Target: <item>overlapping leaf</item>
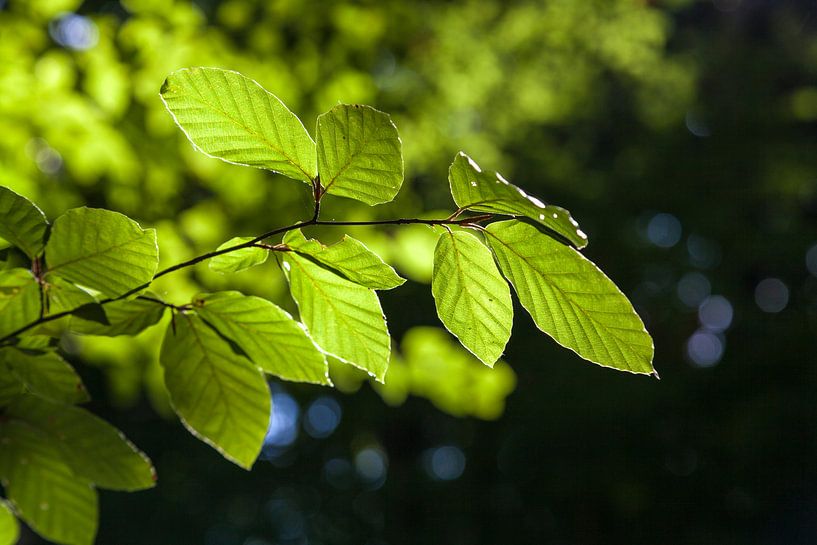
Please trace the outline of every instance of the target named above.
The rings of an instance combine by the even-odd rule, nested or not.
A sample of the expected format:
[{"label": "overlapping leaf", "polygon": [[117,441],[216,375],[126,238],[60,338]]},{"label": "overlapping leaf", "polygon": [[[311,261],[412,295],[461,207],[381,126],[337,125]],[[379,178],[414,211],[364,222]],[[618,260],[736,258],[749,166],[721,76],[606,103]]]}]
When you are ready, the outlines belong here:
[{"label": "overlapping leaf", "polygon": [[80,403],[89,400],[86,388],[72,366],[68,363],[54,351],[47,351],[23,350],[13,347],[6,347],[0,350],[0,373],[6,375],[8,381],[12,379],[19,385],[15,388],[9,383],[8,387],[10,392],[17,389],[19,394],[23,391],[31,392],[45,398],[64,403]]},{"label": "overlapping leaf", "polygon": [[49,280],[45,285],[45,294],[48,307],[46,315],[59,313],[73,310],[85,305],[96,303],[96,298],[86,291],[72,283],[65,280],[57,276],[51,275]]},{"label": "overlapping leaf", "polygon": [[290,284],[291,293],[298,306],[302,319],[316,343],[325,351],[368,372],[378,380],[382,381],[387,369],[390,355],[390,338],[377,294],[371,289],[355,284],[306,258],[292,253],[287,253],[279,257]]},{"label": "overlapping leaf", "polygon": [[25,269],[18,268],[0,272],[0,337],[7,335],[39,318],[41,308],[39,285],[31,272]]},{"label": "overlapping leaf", "polygon": [[[263,248],[255,247],[247,247],[227,253],[216,256],[209,261],[209,265],[210,269],[216,272],[223,273],[237,272],[265,263],[268,257],[269,251]],[[218,251],[251,241],[252,237],[235,237],[226,242],[218,247]]]},{"label": "overlapping leaf", "polygon": [[627,299],[608,277],[577,251],[541,233],[531,225],[512,220],[490,224],[487,229],[487,239],[497,258],[502,271],[514,287],[523,306],[530,313],[538,327],[561,344],[588,360],[601,365],[635,373],[652,373],[653,343],[642,322]]},{"label": "overlapping leaf", "polygon": [[393,200],[399,191],[403,181],[402,145],[396,128],[389,115],[368,106],[358,105],[339,105],[318,117],[316,133],[318,169],[322,183],[327,193],[352,198],[373,206]]},{"label": "overlapping leaf", "polygon": [[131,335],[136,335],[145,329],[159,322],[163,316],[166,307],[154,301],[137,298],[138,299],[116,301],[102,305],[92,305],[71,316],[69,327],[70,331],[83,334],[108,336]]},{"label": "overlapping leaf", "polygon": [[107,489],[134,491],[152,487],[155,483],[155,473],[148,458],[123,436],[121,432],[103,420],[80,408],[51,402],[32,396],[23,396],[14,401],[7,411],[7,416],[38,430],[50,438],[52,443],[74,475]]},{"label": "overlapping leaf", "polygon": [[158,251],[155,229],[144,230],[137,223],[123,215],[112,211],[85,207],[70,210],[55,220],[45,252],[49,272],[47,276],[48,280],[55,275],[100,292],[109,297],[117,297],[149,282],[155,273],[158,265]]},{"label": "overlapping leaf", "polygon": [[169,327],[162,347],[160,360],[164,370],[165,383],[174,408],[190,431],[213,446],[227,458],[245,468],[250,468],[259,454],[268,427],[270,412],[270,395],[264,375],[251,361],[236,353],[231,345],[192,311],[175,315],[175,328]]},{"label": "overlapping leaf", "polygon": [[449,170],[449,181],[452,195],[458,207],[474,211],[526,217],[546,227],[563,237],[578,249],[587,246],[587,238],[568,211],[560,207],[546,204],[534,197],[528,195],[520,188],[508,182],[499,173],[492,171],[483,171],[476,162],[463,152],[459,152]]},{"label": "overlapping leaf", "polygon": [[160,93],[165,105],[178,125],[194,145],[205,154],[231,163],[271,170],[291,178],[309,183],[317,174],[315,144],[298,118],[279,99],[253,80],[235,72],[214,68],[196,67],[179,70],[169,75],[163,85]]},{"label": "overlapping leaf", "polygon": [[17,514],[33,529],[45,538],[66,545],[92,545],[97,530],[98,516],[98,506],[97,493],[89,482],[76,476],[64,461],[61,453],[48,434],[17,419],[8,419],[0,424],[0,474],[8,499],[14,504]]},{"label": "overlapping leaf", "polygon": [[47,219],[41,210],[30,201],[7,188],[0,186],[0,237],[17,247],[33,259],[41,254],[45,243],[45,237],[48,226]]},{"label": "overlapping leaf", "polygon": [[392,289],[403,284],[406,280],[400,277],[391,266],[387,264],[376,254],[370,250],[360,241],[346,235],[338,242],[329,246],[322,245],[319,241],[312,239],[307,240],[300,230],[291,230],[284,236],[283,243],[299,254],[307,256],[338,273],[353,282],[372,289]]},{"label": "overlapping leaf", "polygon": [[0,500],[0,545],[15,545],[19,537],[19,525],[17,520],[12,511],[10,506],[7,502]]},{"label": "overlapping leaf", "polygon": [[288,313],[269,301],[258,297],[244,295],[235,291],[230,291],[196,296],[195,302],[198,314],[223,335],[238,345],[254,363],[266,372],[287,380],[320,384],[331,384],[328,377],[328,367],[325,356],[316,348],[303,326],[294,320]]},{"label": "overlapping leaf", "polygon": [[472,234],[462,231],[442,233],[435,251],[432,290],[439,317],[448,330],[457,337],[464,346],[485,364],[491,366],[499,359],[510,337],[513,320],[513,310],[509,287],[497,268],[490,250]]}]

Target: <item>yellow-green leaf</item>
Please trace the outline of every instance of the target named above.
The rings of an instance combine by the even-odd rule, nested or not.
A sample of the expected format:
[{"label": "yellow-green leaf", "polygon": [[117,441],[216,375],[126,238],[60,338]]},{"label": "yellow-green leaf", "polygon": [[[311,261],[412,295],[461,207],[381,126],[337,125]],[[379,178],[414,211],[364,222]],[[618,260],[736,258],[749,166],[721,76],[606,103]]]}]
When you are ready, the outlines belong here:
[{"label": "yellow-green leaf", "polygon": [[[237,272],[265,263],[268,257],[269,251],[263,248],[255,247],[247,247],[213,257],[209,262],[209,268],[215,272],[224,273]],[[220,250],[248,242],[253,239],[250,237],[235,237],[220,245],[216,250]]]},{"label": "yellow-green leaf", "polygon": [[0,187],[0,237],[17,247],[33,259],[41,254],[45,243],[45,237],[48,226],[47,220],[44,214],[37,206],[27,199],[5,187]]},{"label": "yellow-green leaf", "polygon": [[18,268],[0,272],[0,336],[7,335],[39,318],[41,305],[39,285],[31,272],[25,269]]}]

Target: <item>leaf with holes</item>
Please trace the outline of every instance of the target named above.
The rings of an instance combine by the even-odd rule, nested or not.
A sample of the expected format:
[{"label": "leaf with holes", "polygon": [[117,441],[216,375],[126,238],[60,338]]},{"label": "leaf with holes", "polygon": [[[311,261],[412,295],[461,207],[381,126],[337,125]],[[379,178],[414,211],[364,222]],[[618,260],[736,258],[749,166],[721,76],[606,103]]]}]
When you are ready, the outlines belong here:
[{"label": "leaf with holes", "polygon": [[32,350],[23,350],[13,347],[5,347],[0,350],[0,370],[15,378],[24,391],[30,392],[45,398],[64,403],[81,403],[90,400],[86,389],[73,367],[54,351]]},{"label": "leaf with holes", "polygon": [[19,537],[19,524],[11,509],[10,505],[6,502],[0,499],[0,545],[15,545]]},{"label": "leaf with holes", "polygon": [[190,431],[215,448],[225,457],[246,469],[250,468],[260,452],[269,422],[270,410],[270,395],[264,374],[251,362],[239,353],[216,331],[205,323],[200,316],[191,311],[175,315],[175,332],[172,324],[167,330],[161,352],[160,361],[164,369],[165,384],[174,408]]},{"label": "leaf with holes", "polygon": [[[213,257],[209,262],[209,268],[215,272],[224,273],[238,272],[265,263],[268,257],[269,251],[263,248],[255,247],[247,247]],[[235,237],[226,242],[218,247],[217,250],[221,250],[251,241],[253,237]]]},{"label": "leaf with holes", "polygon": [[253,80],[236,72],[214,68],[196,67],[178,70],[169,75],[161,88],[160,96],[177,124],[197,149],[210,156],[235,164],[267,169],[310,184],[317,174],[315,144],[298,118],[279,99]]},{"label": "leaf with holes", "polygon": [[314,239],[307,240],[300,230],[295,229],[289,232],[284,236],[283,243],[298,254],[304,255],[331,269],[353,282],[369,288],[385,290],[397,287],[404,283],[405,279],[399,276],[392,267],[387,264],[376,254],[370,250],[361,242],[346,235],[337,243],[327,246]]},{"label": "leaf with holes", "polygon": [[134,491],[154,487],[156,478],[154,470],[148,458],[140,451],[118,430],[103,420],[81,408],[47,401],[27,394],[15,400],[6,412],[7,416],[40,431],[50,438],[51,442],[60,453],[63,460],[74,474],[103,488],[115,490]]},{"label": "leaf with holes", "polygon": [[442,233],[435,250],[432,289],[438,315],[447,329],[459,339],[462,345],[488,366],[492,366],[499,359],[510,337],[513,320],[513,307],[508,285],[497,268],[490,250],[472,234],[464,231]]},{"label": "leaf with holes", "polygon": [[98,504],[97,493],[88,481],[75,475],[64,461],[61,453],[48,434],[15,418],[8,418],[0,424],[0,474],[8,499],[12,502],[19,517],[44,538],[66,545],[92,545],[96,533],[98,521]]},{"label": "leaf with holes", "polygon": [[41,305],[39,285],[31,272],[26,269],[18,268],[0,272],[0,336],[5,336],[34,321],[39,317]]},{"label": "leaf with holes", "polygon": [[541,233],[531,225],[512,220],[490,224],[487,228],[487,239],[498,260],[501,270],[514,287],[524,308],[530,313],[538,327],[559,343],[591,362],[629,372],[647,374],[653,373],[653,342],[631,304],[613,282],[591,262],[575,250]]},{"label": "leaf with holes", "polygon": [[372,290],[354,283],[304,257],[291,253],[278,256],[290,284],[291,294],[298,306],[301,318],[315,341],[324,351],[344,361],[368,372],[378,380],[382,382],[386,372],[390,356],[390,338],[380,303],[376,293]]},{"label": "leaf with holes", "polygon": [[109,210],[86,208],[71,209],[56,219],[45,252],[48,269],[47,282],[54,275],[100,292],[109,297],[118,297],[149,282],[155,273],[158,265],[158,250],[155,230],[141,228],[136,222],[121,214]]},{"label": "leaf with holes", "polygon": [[373,206],[393,200],[399,191],[403,181],[402,145],[396,128],[389,115],[368,106],[343,104],[335,107],[318,117],[316,131],[318,171],[327,193],[351,198]]},{"label": "leaf with holes", "polygon": [[452,196],[458,207],[474,211],[526,217],[542,225],[556,233],[576,247],[581,249],[587,245],[587,237],[578,227],[577,223],[567,210],[557,206],[546,204],[534,197],[527,195],[523,190],[504,179],[499,173],[492,171],[483,171],[476,162],[463,152],[458,152],[449,170],[449,180]]},{"label": "leaf with holes", "polygon": [[0,187],[0,238],[19,248],[32,259],[40,255],[44,247],[48,222],[43,212],[29,200],[5,187]]},{"label": "leaf with holes", "polygon": [[254,363],[266,372],[287,380],[320,384],[330,384],[326,358],[316,347],[303,326],[294,320],[288,313],[269,301],[258,297],[244,295],[235,291],[198,295],[193,301],[200,316],[222,334],[240,347]]}]

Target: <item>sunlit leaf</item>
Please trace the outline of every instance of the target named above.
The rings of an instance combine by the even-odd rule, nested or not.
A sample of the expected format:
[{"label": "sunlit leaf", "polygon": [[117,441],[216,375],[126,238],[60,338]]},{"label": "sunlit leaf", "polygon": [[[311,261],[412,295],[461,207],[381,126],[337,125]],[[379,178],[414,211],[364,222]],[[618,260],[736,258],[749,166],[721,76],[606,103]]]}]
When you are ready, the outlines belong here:
[{"label": "sunlit leaf", "polygon": [[302,319],[316,343],[326,352],[368,372],[381,382],[386,372],[390,355],[390,338],[378,297],[374,291],[354,283],[305,258],[293,253],[286,253],[279,257],[290,284],[291,293],[298,306]]},{"label": "sunlit leaf", "polygon": [[59,313],[76,309],[84,305],[96,303],[96,298],[86,291],[72,283],[52,274],[45,285],[45,293],[48,306],[48,310],[47,315]]},{"label": "sunlit leaf", "polygon": [[627,299],[609,278],[577,251],[556,241],[530,225],[512,220],[490,224],[487,229],[487,239],[497,258],[502,271],[514,287],[522,305],[530,313],[538,327],[558,342],[591,362],[625,371],[648,374],[652,373],[653,343],[642,322]]},{"label": "sunlit leaf", "polygon": [[527,217],[560,235],[576,247],[581,249],[587,245],[587,237],[580,229],[567,210],[557,206],[546,204],[534,197],[527,195],[523,190],[507,181],[498,172],[482,170],[466,153],[459,152],[449,170],[449,181],[452,195],[458,207],[475,211]]},{"label": "sunlit leaf", "polygon": [[235,291],[198,295],[194,300],[198,314],[223,335],[238,345],[254,363],[266,372],[287,380],[320,384],[329,384],[327,359],[316,347],[301,324],[297,322],[286,312],[267,300],[257,297],[244,295]]},{"label": "sunlit leaf", "polygon": [[5,336],[26,325],[38,319],[41,307],[39,285],[31,272],[25,269],[11,269],[0,273],[0,336]]},{"label": "sunlit leaf", "polygon": [[41,254],[45,243],[45,237],[48,225],[47,219],[41,210],[30,201],[7,188],[0,186],[0,237],[19,248],[33,259]]},{"label": "sunlit leaf", "polygon": [[[223,273],[238,272],[265,263],[268,257],[269,251],[263,248],[255,247],[249,247],[216,256],[209,261],[209,265],[210,269],[216,272]],[[238,245],[252,240],[252,237],[235,237],[226,242],[218,247],[218,250]]]},{"label": "sunlit leaf", "polygon": [[19,524],[11,509],[10,505],[7,502],[0,500],[0,545],[15,545],[19,537]]},{"label": "sunlit leaf", "polygon": [[403,181],[403,164],[401,143],[397,130],[389,115],[367,106],[359,105],[339,105],[318,117],[316,134],[318,169],[322,183],[327,193],[351,198],[372,205],[392,201],[399,191]]},{"label": "sunlit leaf", "polygon": [[66,403],[79,403],[89,400],[89,396],[85,387],[73,367],[55,352],[51,351],[43,351],[23,350],[13,347],[6,347],[0,350],[0,371],[6,372],[11,376],[15,377],[24,390],[55,401]]},{"label": "sunlit leaf", "polygon": [[155,473],[149,460],[113,426],[89,412],[80,408],[51,402],[32,396],[23,396],[12,403],[7,412],[8,416],[39,430],[48,436],[74,474],[103,488],[131,491],[149,488],[155,485]]},{"label": "sunlit leaf", "polygon": [[49,272],[47,278],[56,275],[80,285],[85,286],[111,297],[120,296],[150,281],[155,273],[158,265],[158,251],[155,229],[144,230],[134,221],[121,214],[107,210],[87,208],[71,209],[55,220],[45,252]]},{"label": "sunlit leaf", "polygon": [[196,148],[208,155],[232,163],[272,170],[294,179],[310,182],[317,174],[315,144],[298,118],[274,95],[268,92],[255,81],[236,72],[214,68],[195,67],[178,70],[168,76],[161,89],[161,97],[176,122]]},{"label": "sunlit leaf", "polygon": [[497,268],[490,250],[472,234],[464,231],[442,233],[435,251],[432,291],[439,317],[448,330],[457,337],[464,346],[485,364],[491,366],[500,358],[510,337],[513,320],[513,310],[509,287]]},{"label": "sunlit leaf", "polygon": [[159,322],[164,314],[166,307],[156,302],[138,298],[133,300],[116,301],[102,305],[91,305],[82,309],[77,313],[71,316],[69,326],[70,332],[92,335],[112,336],[127,335],[136,335],[145,329]]},{"label": "sunlit leaf", "polygon": [[0,423],[0,475],[8,498],[13,504],[18,515],[33,529],[45,538],[65,545],[92,545],[96,533],[98,520],[98,506],[97,493],[88,481],[75,476],[63,459],[62,454],[48,434],[17,419],[9,419]]},{"label": "sunlit leaf", "polygon": [[236,353],[232,346],[192,311],[175,315],[175,330],[172,326],[167,329],[160,358],[164,371],[165,382],[174,408],[191,432],[215,448],[228,459],[245,468],[250,468],[260,452],[269,422],[270,410],[270,395],[264,374],[251,362],[243,356]]},{"label": "sunlit leaf", "polygon": [[370,250],[361,242],[346,235],[338,242],[329,246],[325,246],[315,239],[306,239],[300,230],[291,230],[284,236],[283,243],[299,254],[307,256],[333,270],[353,282],[369,288],[378,289],[391,289],[402,285],[405,281],[387,264],[376,254]]}]

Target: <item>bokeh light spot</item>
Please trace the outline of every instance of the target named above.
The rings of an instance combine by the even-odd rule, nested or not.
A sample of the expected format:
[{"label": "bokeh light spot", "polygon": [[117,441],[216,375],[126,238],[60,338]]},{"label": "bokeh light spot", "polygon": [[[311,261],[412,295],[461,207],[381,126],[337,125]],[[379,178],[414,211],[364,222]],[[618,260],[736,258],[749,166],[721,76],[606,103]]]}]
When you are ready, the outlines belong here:
[{"label": "bokeh light spot", "polygon": [[785,309],[789,300],[789,289],[780,279],[774,278],[767,278],[758,283],[755,289],[754,295],[757,306],[763,311],[769,313],[778,313]]},{"label": "bokeh light spot", "polygon": [[684,275],[678,282],[676,291],[678,297],[684,305],[690,308],[698,308],[701,304],[711,293],[711,284],[706,276],[697,272],[692,272]]},{"label": "bokeh light spot", "polygon": [[808,270],[813,276],[817,277],[817,244],[815,244],[807,251],[806,256],[806,265]]},{"label": "bokeh light spot", "polygon": [[443,480],[447,481],[459,478],[465,470],[466,458],[461,449],[455,446],[448,445],[427,450],[423,455],[423,465],[430,478],[437,480]]},{"label": "bokeh light spot", "polygon": [[711,331],[716,332],[722,332],[729,328],[732,322],[733,316],[733,308],[730,302],[724,297],[719,295],[707,297],[700,305],[698,311],[699,320],[702,326]]},{"label": "bokeh light spot", "polygon": [[312,402],[305,413],[304,426],[305,430],[311,437],[319,439],[325,438],[333,433],[341,421],[342,411],[340,406],[337,401],[328,396],[322,396]]},{"label": "bokeh light spot", "polygon": [[261,459],[271,460],[276,458],[297,439],[300,408],[297,402],[288,394],[280,390],[273,390],[271,416],[261,453]]},{"label": "bokeh light spot", "polygon": [[713,332],[705,330],[698,330],[688,339],[687,346],[687,354],[691,362],[698,367],[711,367],[717,364],[723,356],[724,348],[724,344],[721,338]]},{"label": "bokeh light spot", "polygon": [[658,213],[651,218],[647,226],[647,237],[650,242],[655,245],[662,248],[669,248],[677,244],[681,238],[682,230],[681,223],[674,215],[666,213]]},{"label": "bokeh light spot", "polygon": [[90,19],[79,14],[68,13],[52,21],[49,26],[49,32],[53,40],[65,48],[81,51],[90,49],[97,45],[99,38],[99,34],[96,24]]},{"label": "bokeh light spot", "polygon": [[368,484],[376,488],[382,485],[386,477],[388,462],[385,452],[378,448],[370,447],[362,450],[355,455],[355,467],[360,478]]}]

